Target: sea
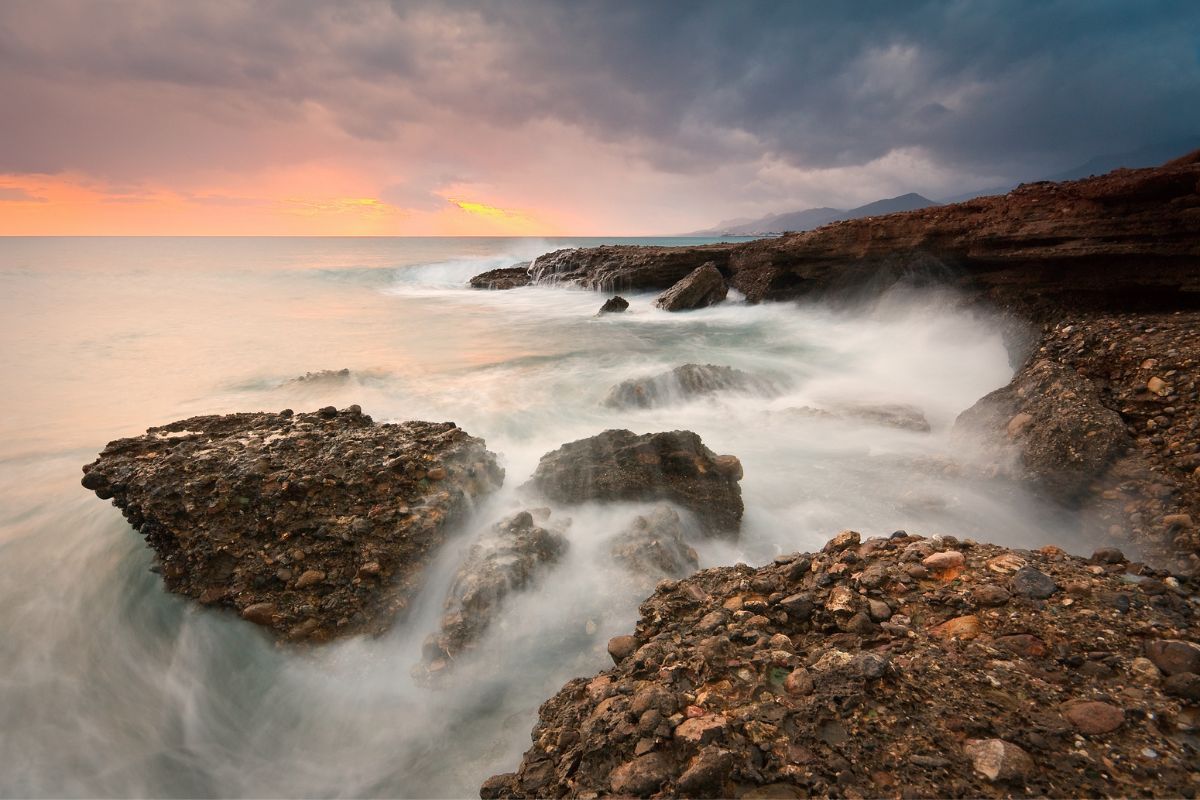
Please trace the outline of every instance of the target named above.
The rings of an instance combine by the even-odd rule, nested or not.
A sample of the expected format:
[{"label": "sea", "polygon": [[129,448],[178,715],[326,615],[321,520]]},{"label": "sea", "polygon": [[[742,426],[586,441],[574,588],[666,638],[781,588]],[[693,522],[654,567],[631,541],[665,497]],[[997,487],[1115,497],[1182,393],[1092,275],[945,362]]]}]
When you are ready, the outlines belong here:
[{"label": "sea", "polygon": [[[517,490],[549,450],[608,429],[695,431],[712,450],[741,459],[746,516],[737,542],[692,537],[701,567],[766,563],[780,554],[813,549],[847,527],[873,537],[899,530],[1035,547],[1053,541],[1073,551],[1073,522],[1009,484],[967,477],[941,466],[968,457],[968,447],[951,431],[957,415],[1013,375],[1001,319],[970,308],[948,291],[897,289],[850,306],[812,302],[748,304],[736,295],[714,307],[679,314],[656,310],[653,293],[631,293],[626,313],[597,316],[605,295],[561,285],[486,292],[469,288],[468,277],[561,248],[613,243],[692,244],[706,239],[365,238],[0,238],[0,796],[48,797],[475,797],[485,777],[517,768],[541,704],[571,679],[608,667],[607,638],[634,630],[639,600],[607,555],[611,540],[646,506],[599,504],[552,510],[570,521],[568,554],[531,589],[511,596],[475,656],[458,662],[445,685],[426,689],[410,676],[425,637],[435,629],[454,570],[471,544],[499,519],[525,506]],[[303,651],[279,646],[254,625],[165,592],[149,549],[113,506],[80,487],[81,469],[111,440],[194,415],[290,408],[300,411],[356,404],[378,421],[452,421],[486,442],[508,472],[505,486],[459,523],[434,562],[411,614],[383,637],[346,640]],[[685,398],[651,409],[619,410],[602,404],[612,385],[689,363],[731,366],[770,380],[776,391]],[[803,411],[881,403],[915,405],[932,428],[925,433]],[[349,369],[343,381],[291,382],[310,371]]]}]

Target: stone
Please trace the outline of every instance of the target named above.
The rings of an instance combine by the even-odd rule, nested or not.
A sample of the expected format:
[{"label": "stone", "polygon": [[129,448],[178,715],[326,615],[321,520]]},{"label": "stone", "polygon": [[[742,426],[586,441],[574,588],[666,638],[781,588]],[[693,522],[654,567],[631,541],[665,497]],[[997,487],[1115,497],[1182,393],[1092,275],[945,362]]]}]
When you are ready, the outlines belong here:
[{"label": "stone", "polygon": [[637,516],[629,526],[613,540],[609,553],[615,561],[636,574],[654,577],[682,577],[698,569],[698,558],[695,550],[688,545],[685,539],[683,523],[678,513],[671,506],[659,505],[650,514]]},{"label": "stone", "polygon": [[698,267],[661,294],[655,301],[655,306],[666,311],[681,311],[711,306],[724,300],[728,293],[728,285],[714,262],[708,262]]},{"label": "stone", "polygon": [[627,380],[613,387],[604,401],[605,406],[619,409],[659,407],[688,401],[721,393],[750,394],[769,397],[777,393],[778,389],[773,382],[732,367],[709,364],[685,364],[664,373]]},{"label": "stone", "polygon": [[880,600],[870,599],[868,603],[869,616],[873,622],[882,622],[891,618],[893,612],[891,608],[887,603]]},{"label": "stone", "polygon": [[1131,660],[1129,668],[1130,673],[1146,681],[1158,681],[1162,674],[1150,659],[1143,657],[1138,657]]},{"label": "stone", "polygon": [[1048,652],[1046,645],[1040,638],[1029,634],[1015,634],[997,637],[994,642],[996,646],[1023,657],[1038,657],[1045,656]]},{"label": "stone", "polygon": [[806,593],[798,593],[785,597],[779,601],[779,606],[786,610],[789,615],[795,619],[801,621],[806,620],[811,617],[815,607],[810,595]]},{"label": "stone", "polygon": [[1096,549],[1092,555],[1091,560],[1101,563],[1111,564],[1124,563],[1128,560],[1120,549],[1113,547],[1107,547]]},{"label": "stone", "polygon": [[1157,376],[1153,376],[1147,382],[1146,387],[1148,391],[1156,395],[1165,397],[1171,393],[1171,388],[1164,380]]},{"label": "stone", "polygon": [[1002,587],[995,584],[983,584],[973,588],[971,592],[971,596],[978,605],[989,607],[996,607],[1006,604],[1010,598],[1009,592]]},{"label": "stone", "polygon": [[255,624],[263,626],[271,626],[275,620],[277,609],[273,603],[262,602],[249,605],[242,609],[241,616],[244,619]]},{"label": "stone", "polygon": [[1200,645],[1187,641],[1172,639],[1157,639],[1146,642],[1145,649],[1147,657],[1166,675],[1172,675],[1185,672],[1200,673]]},{"label": "stone", "polygon": [[1086,735],[1100,735],[1114,731],[1124,723],[1124,712],[1116,706],[1101,701],[1075,701],[1065,705],[1062,712],[1064,717],[1080,732]]},{"label": "stone", "polygon": [[861,541],[861,537],[858,532],[850,530],[844,530],[828,541],[822,549],[822,552],[831,553],[837,553],[852,547],[857,547]]},{"label": "stone", "polygon": [[656,792],[662,784],[672,777],[669,761],[665,754],[654,752],[636,758],[614,769],[610,777],[612,791],[619,796],[636,797],[646,797]]},{"label": "stone", "polygon": [[326,574],[322,571],[314,569],[310,569],[301,574],[297,580],[295,585],[297,589],[305,589],[325,581]]},{"label": "stone", "polygon": [[1174,528],[1193,529],[1195,526],[1192,517],[1188,514],[1173,514],[1165,515],[1162,520],[1164,526],[1168,528]]},{"label": "stone", "polygon": [[472,277],[469,281],[470,287],[478,289],[501,290],[507,290],[529,285],[532,281],[528,262],[513,266],[491,270]]},{"label": "stone", "polygon": [[715,798],[729,796],[724,790],[724,783],[733,765],[732,753],[710,746],[703,748],[679,777],[676,783],[676,789],[679,795],[686,797],[707,798]]},{"label": "stone", "polygon": [[1168,677],[1163,683],[1163,689],[1167,694],[1179,697],[1190,703],[1200,703],[1200,674],[1189,672],[1179,672]]},{"label": "stone", "polygon": [[1021,434],[1033,420],[1033,416],[1025,412],[1020,412],[1012,417],[1006,425],[1006,433],[1009,438],[1015,438]]},{"label": "stone", "polygon": [[978,617],[974,615],[967,615],[951,619],[932,628],[930,634],[937,638],[946,639],[970,640],[976,638],[982,631],[981,623]]},{"label": "stone", "polygon": [[812,693],[815,685],[811,675],[805,668],[797,668],[788,674],[784,682],[784,688],[789,694],[798,695],[807,695]]},{"label": "stone", "polygon": [[599,314],[618,313],[623,312],[628,309],[629,303],[626,299],[618,295],[616,295],[606,300],[598,312]]},{"label": "stone", "polygon": [[618,664],[637,650],[639,646],[637,639],[631,635],[620,635],[610,639],[607,645],[607,650],[614,662]]},{"label": "stone", "polygon": [[953,550],[935,553],[923,559],[921,563],[928,569],[937,572],[944,572],[957,570],[962,568],[965,562],[965,558],[961,552]]},{"label": "stone", "polygon": [[1010,582],[1010,587],[1013,594],[1031,599],[1047,599],[1060,589],[1053,579],[1030,565],[1017,570]]},{"label": "stone", "polygon": [[686,720],[676,727],[673,734],[676,739],[688,744],[697,745],[707,744],[721,737],[728,727],[728,721],[724,716],[715,714],[705,714],[707,715]]},{"label": "stone", "polygon": [[739,485],[740,470],[718,464],[718,456],[706,447],[694,432],[677,431],[637,435],[627,430],[608,430],[596,436],[569,443],[542,457],[531,479],[524,488],[555,502],[573,504],[595,501],[669,501],[695,513],[697,522],[704,534],[737,537],[744,508]]},{"label": "stone", "polygon": [[968,740],[964,745],[964,753],[971,759],[973,768],[986,779],[993,782],[1003,782],[1020,780],[1032,774],[1035,768],[1034,762],[1027,752],[1013,743],[1000,739],[989,739],[985,740]]}]

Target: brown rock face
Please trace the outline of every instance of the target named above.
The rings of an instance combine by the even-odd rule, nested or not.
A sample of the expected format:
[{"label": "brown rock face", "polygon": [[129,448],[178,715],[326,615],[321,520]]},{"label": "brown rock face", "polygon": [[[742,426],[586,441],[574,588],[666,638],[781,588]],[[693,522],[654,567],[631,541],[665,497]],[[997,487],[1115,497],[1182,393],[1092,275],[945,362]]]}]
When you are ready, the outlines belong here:
[{"label": "brown rock face", "polygon": [[[353,406],[344,412],[329,408],[316,413],[253,413],[198,417],[147,430],[146,435],[109,442],[96,461],[84,467],[83,485],[117,505],[158,555],[166,588],[210,605],[225,606],[283,638],[322,640],[346,634],[383,632],[407,605],[421,581],[423,567],[445,538],[446,527],[473,499],[498,487],[504,474],[482,442],[449,423],[376,424]],[[430,483],[426,473],[435,468],[445,470],[444,480]]]},{"label": "brown rock face", "polygon": [[655,302],[655,306],[666,311],[681,311],[701,308],[717,304],[725,299],[728,293],[728,287],[722,274],[713,262],[708,262],[694,270],[660,295]]},{"label": "brown rock face", "polygon": [[511,267],[495,269],[472,277],[469,282],[472,287],[477,289],[506,290],[528,285],[532,282],[528,262]]},{"label": "brown rock face", "polygon": [[709,261],[752,303],[849,289],[869,283],[877,288],[908,277],[945,276],[1008,307],[1043,317],[1046,310],[1148,307],[1195,307],[1200,305],[1200,281],[1193,267],[1200,254],[1200,152],[1156,168],[1117,171],[1103,176],[1058,184],[1043,182],[1023,185],[1008,194],[896,214],[838,222],[811,231],[742,243],[687,248],[609,247],[559,251],[537,258],[531,270],[535,281],[562,280],[593,288],[665,289]]},{"label": "brown rock face", "polygon": [[[1193,672],[1169,684],[1156,678],[1131,684],[1128,671],[1142,656],[1146,631],[1171,629],[1190,642],[1200,635],[1200,617],[1191,599],[1200,585],[1184,578],[1174,593],[1152,594],[1089,562],[1051,549],[1018,554],[987,544],[935,542],[905,535],[864,541],[847,531],[819,553],[784,557],[758,569],[743,565],[703,570],[681,581],[663,582],[642,607],[635,633],[610,646],[615,664],[594,678],[574,678],[541,706],[528,750],[515,772],[494,776],[483,785],[487,797],[592,797],[622,794],[660,797],[1015,797],[1188,796],[1196,789],[1193,740],[1200,727],[1188,697],[1196,682]],[[1076,591],[1069,606],[1014,599],[1001,608],[975,605],[973,590],[1019,562]],[[855,596],[899,609],[886,623],[855,633],[840,628]],[[908,578],[903,568],[937,552],[962,555],[961,572],[953,581]],[[954,620],[970,619],[971,638],[941,635]],[[800,594],[810,599],[804,614],[793,614],[786,608]]]},{"label": "brown rock face", "polygon": [[707,448],[694,432],[682,431],[637,435],[627,430],[609,430],[590,438],[569,443],[542,457],[527,487],[554,502],[575,504],[596,500],[652,501],[667,500],[695,512],[702,527],[710,534],[737,536],[743,509],[740,489],[741,467],[736,458],[719,456]]}]

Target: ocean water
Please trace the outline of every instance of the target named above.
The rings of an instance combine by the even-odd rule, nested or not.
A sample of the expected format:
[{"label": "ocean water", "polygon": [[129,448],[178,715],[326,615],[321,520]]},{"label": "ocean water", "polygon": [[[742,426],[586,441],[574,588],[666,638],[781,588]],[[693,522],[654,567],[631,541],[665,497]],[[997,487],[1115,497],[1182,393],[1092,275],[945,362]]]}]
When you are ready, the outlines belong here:
[{"label": "ocean water", "polygon": [[[845,527],[873,536],[901,529],[1031,546],[1054,542],[1073,550],[1071,521],[1008,486],[951,478],[920,463],[965,455],[949,434],[955,415],[1012,376],[997,319],[964,310],[948,294],[894,291],[868,305],[835,309],[809,304],[748,305],[735,298],[715,308],[673,315],[652,308],[653,295],[631,294],[628,313],[597,317],[602,295],[563,287],[531,287],[505,292],[471,291],[467,277],[557,248],[621,240],[453,239],[0,239],[0,796],[469,797],[489,774],[516,768],[541,703],[569,679],[607,667],[606,639],[632,630],[639,598],[606,557],[607,541],[644,508],[621,503],[553,511],[571,519],[569,554],[536,588],[512,598],[481,648],[486,657],[460,662],[443,689],[421,689],[410,678],[461,554],[490,523],[522,506],[516,491],[545,451],[609,428],[697,431],[711,449],[741,458],[746,516],[737,544],[692,539],[703,565],[768,562],[775,554],[814,548]],[[508,471],[506,486],[461,524],[435,563],[411,617],[383,638],[342,641],[306,654],[283,649],[232,615],[198,608],[163,590],[148,550],[115,508],[79,487],[80,469],[110,440],[195,414],[353,404],[380,420],[451,420],[486,440]],[[611,410],[600,403],[613,384],[690,362],[729,365],[767,377],[780,388],[770,395],[725,395],[638,411]],[[933,427],[928,434],[787,412],[788,408],[884,402],[915,404]],[[351,369],[343,384],[287,385],[286,381],[311,370]]]}]

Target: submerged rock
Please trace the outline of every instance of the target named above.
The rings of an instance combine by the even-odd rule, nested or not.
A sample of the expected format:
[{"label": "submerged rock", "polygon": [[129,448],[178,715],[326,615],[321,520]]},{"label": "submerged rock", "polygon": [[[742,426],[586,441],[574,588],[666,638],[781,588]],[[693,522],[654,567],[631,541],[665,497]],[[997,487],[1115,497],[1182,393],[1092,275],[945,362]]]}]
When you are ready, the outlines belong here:
[{"label": "submerged rock", "polygon": [[383,632],[407,606],[421,582],[423,568],[444,540],[447,526],[477,497],[498,487],[504,474],[482,442],[450,423],[411,422],[378,425],[353,405],[343,412],[330,407],[314,413],[250,413],[195,417],[148,430],[146,435],[109,442],[96,461],[84,467],[83,485],[103,499],[111,499],[156,552],[167,589],[210,605],[226,608],[286,639],[323,640],[347,634]]},{"label": "submerged rock", "polygon": [[618,295],[608,299],[601,307],[598,313],[602,314],[623,312],[628,309],[629,303],[626,299]]},{"label": "submerged rock", "polygon": [[307,372],[303,375],[285,381],[283,385],[287,386],[296,385],[322,385],[341,384],[347,382],[351,376],[351,372],[347,367],[339,370],[322,370],[314,372]]},{"label": "submerged rock", "polygon": [[612,388],[603,404],[615,408],[647,408],[725,391],[734,391],[769,395],[776,391],[775,385],[767,380],[728,366],[685,364],[668,372],[648,377],[627,380]]},{"label": "submerged rock", "polygon": [[714,305],[724,300],[729,292],[724,278],[714,262],[708,262],[697,268],[662,293],[655,301],[655,306],[666,311],[678,311],[695,309]]},{"label": "submerged rock", "polygon": [[554,502],[576,504],[591,501],[643,501],[668,500],[694,512],[706,533],[729,536],[737,536],[743,509],[739,480],[742,476],[741,464],[735,456],[717,455],[705,446],[698,435],[687,430],[638,435],[626,430],[609,430],[595,436],[569,443],[543,456],[526,487]]},{"label": "submerged rock", "polygon": [[506,290],[529,285],[532,281],[529,271],[530,266],[528,262],[509,267],[494,269],[475,276],[470,279],[469,283],[472,288],[494,290]]},{"label": "submerged rock", "polygon": [[[567,548],[567,541],[561,531],[538,524],[530,511],[523,511],[494,525],[488,535],[472,546],[466,559],[457,571],[447,597],[440,631],[425,642],[425,663],[419,668],[418,675],[433,678],[444,672],[451,663],[475,645],[500,611],[504,600],[509,594],[528,588],[547,567],[557,561]],[[549,518],[549,511],[543,510],[538,517]]]},{"label": "submerged rock", "polygon": [[[846,531],[819,553],[784,556],[759,569],[743,565],[706,569],[680,581],[663,582],[643,604],[635,631],[608,643],[614,665],[597,676],[572,679],[541,706],[529,749],[515,771],[489,778],[482,793],[488,797],[596,797],[620,792],[661,797],[1001,797],[1188,796],[1196,792],[1194,736],[1200,731],[1200,718],[1187,699],[1195,674],[1168,684],[1152,676],[1128,679],[1142,657],[1144,637],[1169,630],[1190,642],[1200,635],[1195,582],[1184,579],[1177,593],[1154,594],[1057,549],[1017,554],[994,545],[905,535],[867,539]],[[973,589],[997,579],[996,566],[1020,563],[1071,589],[1071,603],[1048,605],[1019,598],[978,606]],[[955,569],[915,579],[905,569],[933,556]],[[877,624],[855,609],[869,602],[899,611]],[[943,634],[951,622],[970,618],[970,636]],[[1115,592],[1131,594],[1129,607],[1119,609],[1107,600]],[[1048,646],[1010,646],[1015,637]],[[1171,641],[1153,652],[1180,647]]]},{"label": "submerged rock", "polygon": [[687,545],[684,535],[684,526],[678,513],[671,506],[660,505],[647,515],[638,515],[631,525],[614,539],[610,551],[614,560],[634,573],[653,578],[677,578],[692,573],[698,566],[697,554],[694,549]]},{"label": "submerged rock", "polygon": [[882,403],[880,404],[844,404],[828,409],[805,406],[785,409],[782,413],[794,416],[852,420],[869,424],[917,432],[929,432],[931,428],[922,410],[913,405],[896,403]]}]

